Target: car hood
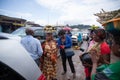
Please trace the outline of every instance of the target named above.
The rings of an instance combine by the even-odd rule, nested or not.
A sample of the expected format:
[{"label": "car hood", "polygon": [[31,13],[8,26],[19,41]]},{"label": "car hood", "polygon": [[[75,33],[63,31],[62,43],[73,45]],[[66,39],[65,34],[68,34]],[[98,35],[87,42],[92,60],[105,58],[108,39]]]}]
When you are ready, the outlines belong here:
[{"label": "car hood", "polygon": [[72,38],[76,38],[78,37],[73,35]]}]

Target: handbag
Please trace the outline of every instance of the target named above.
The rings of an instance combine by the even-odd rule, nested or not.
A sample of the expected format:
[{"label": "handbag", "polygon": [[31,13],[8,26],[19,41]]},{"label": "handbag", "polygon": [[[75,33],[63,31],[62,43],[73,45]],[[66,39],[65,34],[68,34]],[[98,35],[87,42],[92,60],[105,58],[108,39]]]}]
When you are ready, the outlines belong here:
[{"label": "handbag", "polygon": [[74,55],[75,54],[72,48],[69,48],[65,49],[65,51],[66,57],[70,57]]},{"label": "handbag", "polygon": [[86,52],[81,55],[79,57],[83,65],[84,64],[92,65],[92,61],[89,53]]}]

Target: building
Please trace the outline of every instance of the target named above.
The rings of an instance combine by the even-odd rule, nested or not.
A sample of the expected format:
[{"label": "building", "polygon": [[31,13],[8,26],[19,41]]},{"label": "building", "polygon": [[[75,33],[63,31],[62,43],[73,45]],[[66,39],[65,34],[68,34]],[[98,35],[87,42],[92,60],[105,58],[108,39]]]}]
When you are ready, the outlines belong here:
[{"label": "building", "polygon": [[24,19],[12,17],[7,16],[3,15],[0,15],[0,32],[3,32],[10,33],[18,28],[22,26],[26,26],[25,25],[26,20]]}]

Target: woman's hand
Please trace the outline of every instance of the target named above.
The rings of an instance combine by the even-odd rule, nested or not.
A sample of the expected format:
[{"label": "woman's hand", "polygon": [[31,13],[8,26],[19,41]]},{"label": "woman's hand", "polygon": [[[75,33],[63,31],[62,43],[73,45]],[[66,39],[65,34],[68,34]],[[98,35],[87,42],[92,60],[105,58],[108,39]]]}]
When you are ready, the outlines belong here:
[{"label": "woman's hand", "polygon": [[60,49],[64,49],[66,47],[64,45],[60,45]]}]

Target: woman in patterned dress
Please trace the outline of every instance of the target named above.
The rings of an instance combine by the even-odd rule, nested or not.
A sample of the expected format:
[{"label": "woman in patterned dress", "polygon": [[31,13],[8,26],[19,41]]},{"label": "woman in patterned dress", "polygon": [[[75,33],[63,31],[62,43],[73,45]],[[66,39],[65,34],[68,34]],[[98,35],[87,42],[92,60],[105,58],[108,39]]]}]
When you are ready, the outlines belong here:
[{"label": "woman in patterned dress", "polygon": [[53,39],[52,35],[52,31],[48,30],[47,32],[46,30],[46,39],[42,44],[43,52],[41,65],[41,69],[46,78],[46,80],[57,80],[56,77],[56,68],[57,64],[56,66],[57,62],[57,54],[58,50],[56,41],[54,40]]}]

